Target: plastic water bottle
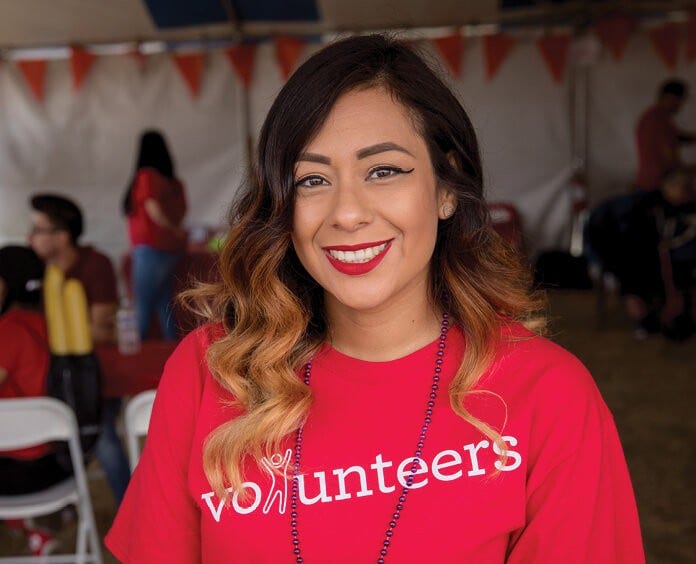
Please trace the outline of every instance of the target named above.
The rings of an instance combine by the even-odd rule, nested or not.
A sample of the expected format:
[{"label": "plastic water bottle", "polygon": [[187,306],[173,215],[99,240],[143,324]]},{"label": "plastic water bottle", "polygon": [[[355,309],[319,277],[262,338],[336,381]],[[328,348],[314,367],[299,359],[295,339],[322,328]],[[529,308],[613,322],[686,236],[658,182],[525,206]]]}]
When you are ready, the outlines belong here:
[{"label": "plastic water bottle", "polygon": [[118,348],[120,354],[125,355],[130,355],[138,353],[141,347],[137,316],[136,312],[127,300],[124,300],[116,315],[116,321]]}]

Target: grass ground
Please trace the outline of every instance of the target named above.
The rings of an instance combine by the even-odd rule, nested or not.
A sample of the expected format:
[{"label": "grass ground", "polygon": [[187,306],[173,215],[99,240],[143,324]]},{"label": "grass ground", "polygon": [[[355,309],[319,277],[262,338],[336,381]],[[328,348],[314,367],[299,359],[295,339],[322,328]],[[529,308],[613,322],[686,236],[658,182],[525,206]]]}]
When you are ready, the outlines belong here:
[{"label": "grass ground", "polygon": [[[696,561],[696,428],[693,406],[696,398],[696,339],[680,344],[670,343],[658,337],[639,342],[633,338],[630,327],[618,304],[610,302],[607,320],[603,328],[598,329],[593,294],[585,292],[559,292],[549,295],[550,337],[576,354],[590,369],[615,417],[631,473],[638,503],[648,564],[682,564]],[[103,478],[92,468],[91,490],[98,526],[103,537],[114,516],[114,504]],[[23,547],[22,541],[0,525],[0,555],[19,553]],[[70,546],[74,538],[74,526],[63,527],[60,538],[64,546]],[[107,553],[104,564],[117,562]]]}]

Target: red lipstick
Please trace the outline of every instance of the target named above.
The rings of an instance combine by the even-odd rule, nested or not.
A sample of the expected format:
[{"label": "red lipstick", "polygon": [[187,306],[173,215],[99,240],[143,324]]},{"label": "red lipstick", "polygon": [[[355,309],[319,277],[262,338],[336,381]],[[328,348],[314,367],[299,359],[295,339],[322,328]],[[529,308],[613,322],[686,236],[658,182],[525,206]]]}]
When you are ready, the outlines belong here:
[{"label": "red lipstick", "polygon": [[[345,245],[341,246],[330,246],[324,247],[326,257],[334,268],[343,274],[357,276],[366,274],[378,266],[391,248],[391,240],[378,242],[358,244],[349,246]],[[350,263],[342,262],[333,257],[328,251],[330,250],[353,251],[377,246],[386,243],[386,246],[382,252],[367,262],[359,263]]]},{"label": "red lipstick", "polygon": [[386,243],[389,243],[392,239],[379,241],[363,243],[352,245],[345,245],[327,246],[322,248],[327,251],[331,250],[340,251],[355,251],[368,248],[379,246]]}]

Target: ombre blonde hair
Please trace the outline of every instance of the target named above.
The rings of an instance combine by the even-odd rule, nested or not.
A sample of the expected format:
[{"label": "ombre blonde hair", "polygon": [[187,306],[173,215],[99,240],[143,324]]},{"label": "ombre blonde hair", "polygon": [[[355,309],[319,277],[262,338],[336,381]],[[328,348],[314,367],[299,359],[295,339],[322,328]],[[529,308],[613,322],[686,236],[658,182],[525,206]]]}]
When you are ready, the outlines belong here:
[{"label": "ombre blonde hair", "polygon": [[463,400],[493,360],[504,322],[535,319],[541,302],[529,293],[530,275],[517,256],[493,231],[483,195],[483,180],[477,140],[467,114],[443,81],[410,46],[382,35],[346,38],[321,50],[300,67],[279,93],[262,128],[255,161],[247,183],[231,209],[231,225],[220,259],[221,282],[187,292],[184,297],[192,309],[223,326],[224,336],[210,345],[207,354],[208,367],[221,386],[233,395],[241,414],[210,432],[203,449],[204,472],[217,495],[225,499],[227,486],[237,491],[244,480],[244,464],[276,452],[281,442],[302,425],[312,404],[312,392],[298,377],[298,372],[325,339],[328,330],[321,287],[311,278],[299,262],[291,243],[294,204],[294,166],[301,152],[322,125],[339,96],[353,89],[381,87],[406,108],[427,145],[436,179],[456,196],[457,206],[454,215],[439,223],[437,241],[432,259],[429,297],[435,309],[446,310],[467,335],[466,353],[449,390],[451,408],[505,450],[499,431],[469,414]]}]

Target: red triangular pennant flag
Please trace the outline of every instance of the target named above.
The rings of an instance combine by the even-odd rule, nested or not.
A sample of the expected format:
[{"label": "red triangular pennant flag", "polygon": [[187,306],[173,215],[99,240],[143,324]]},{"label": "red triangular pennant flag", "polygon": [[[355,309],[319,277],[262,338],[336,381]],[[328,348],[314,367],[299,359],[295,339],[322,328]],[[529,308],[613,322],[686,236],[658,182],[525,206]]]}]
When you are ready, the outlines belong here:
[{"label": "red triangular pennant flag", "polygon": [[96,56],[82,48],[77,46],[71,46],[71,57],[70,61],[73,81],[73,90],[77,92],[81,87],[92,65],[96,59]]},{"label": "red triangular pennant flag", "polygon": [[537,44],[543,59],[547,66],[555,82],[562,83],[568,56],[571,40],[570,35],[554,35],[552,36],[545,36],[538,39]]},{"label": "red triangular pennant flag", "polygon": [[225,52],[236,73],[241,80],[245,89],[249,89],[253,76],[253,68],[256,48],[256,44],[244,43],[227,48]]},{"label": "red triangular pennant flag", "polygon": [[459,33],[448,36],[437,38],[432,41],[442,56],[453,75],[457,76],[461,76],[461,66],[463,57],[464,41],[463,37]]},{"label": "red triangular pennant flag", "polygon": [[199,95],[203,74],[204,64],[204,58],[202,53],[174,53],[173,58],[183,78],[189,89],[192,96],[195,98]]},{"label": "red triangular pennant flag", "polygon": [[496,75],[500,67],[514,46],[515,39],[508,35],[500,33],[500,34],[484,36],[483,41],[487,80],[491,80]]},{"label": "red triangular pennant flag", "polygon": [[696,57],[696,13],[690,13],[686,25],[686,58],[688,62],[692,62]]},{"label": "red triangular pennant flag", "polygon": [[601,42],[612,54],[615,60],[619,61],[622,57],[630,35],[634,28],[634,22],[626,16],[620,15],[611,15],[598,20],[595,24],[595,30]]},{"label": "red triangular pennant flag", "polygon": [[133,51],[128,54],[138,63],[138,67],[141,71],[145,68],[148,58],[141,50],[139,46],[136,46]]},{"label": "red triangular pennant flag", "polygon": [[46,70],[46,60],[21,60],[16,63],[19,69],[23,75],[37,101],[43,101],[44,95],[45,76]]},{"label": "red triangular pennant flag", "polygon": [[665,65],[669,70],[673,70],[677,67],[680,33],[680,25],[675,22],[669,22],[649,30],[648,34],[653,45],[658,55]]},{"label": "red triangular pennant flag", "polygon": [[294,69],[296,63],[304,47],[304,41],[293,37],[276,37],[274,41],[277,60],[280,66],[282,76],[286,81]]}]

